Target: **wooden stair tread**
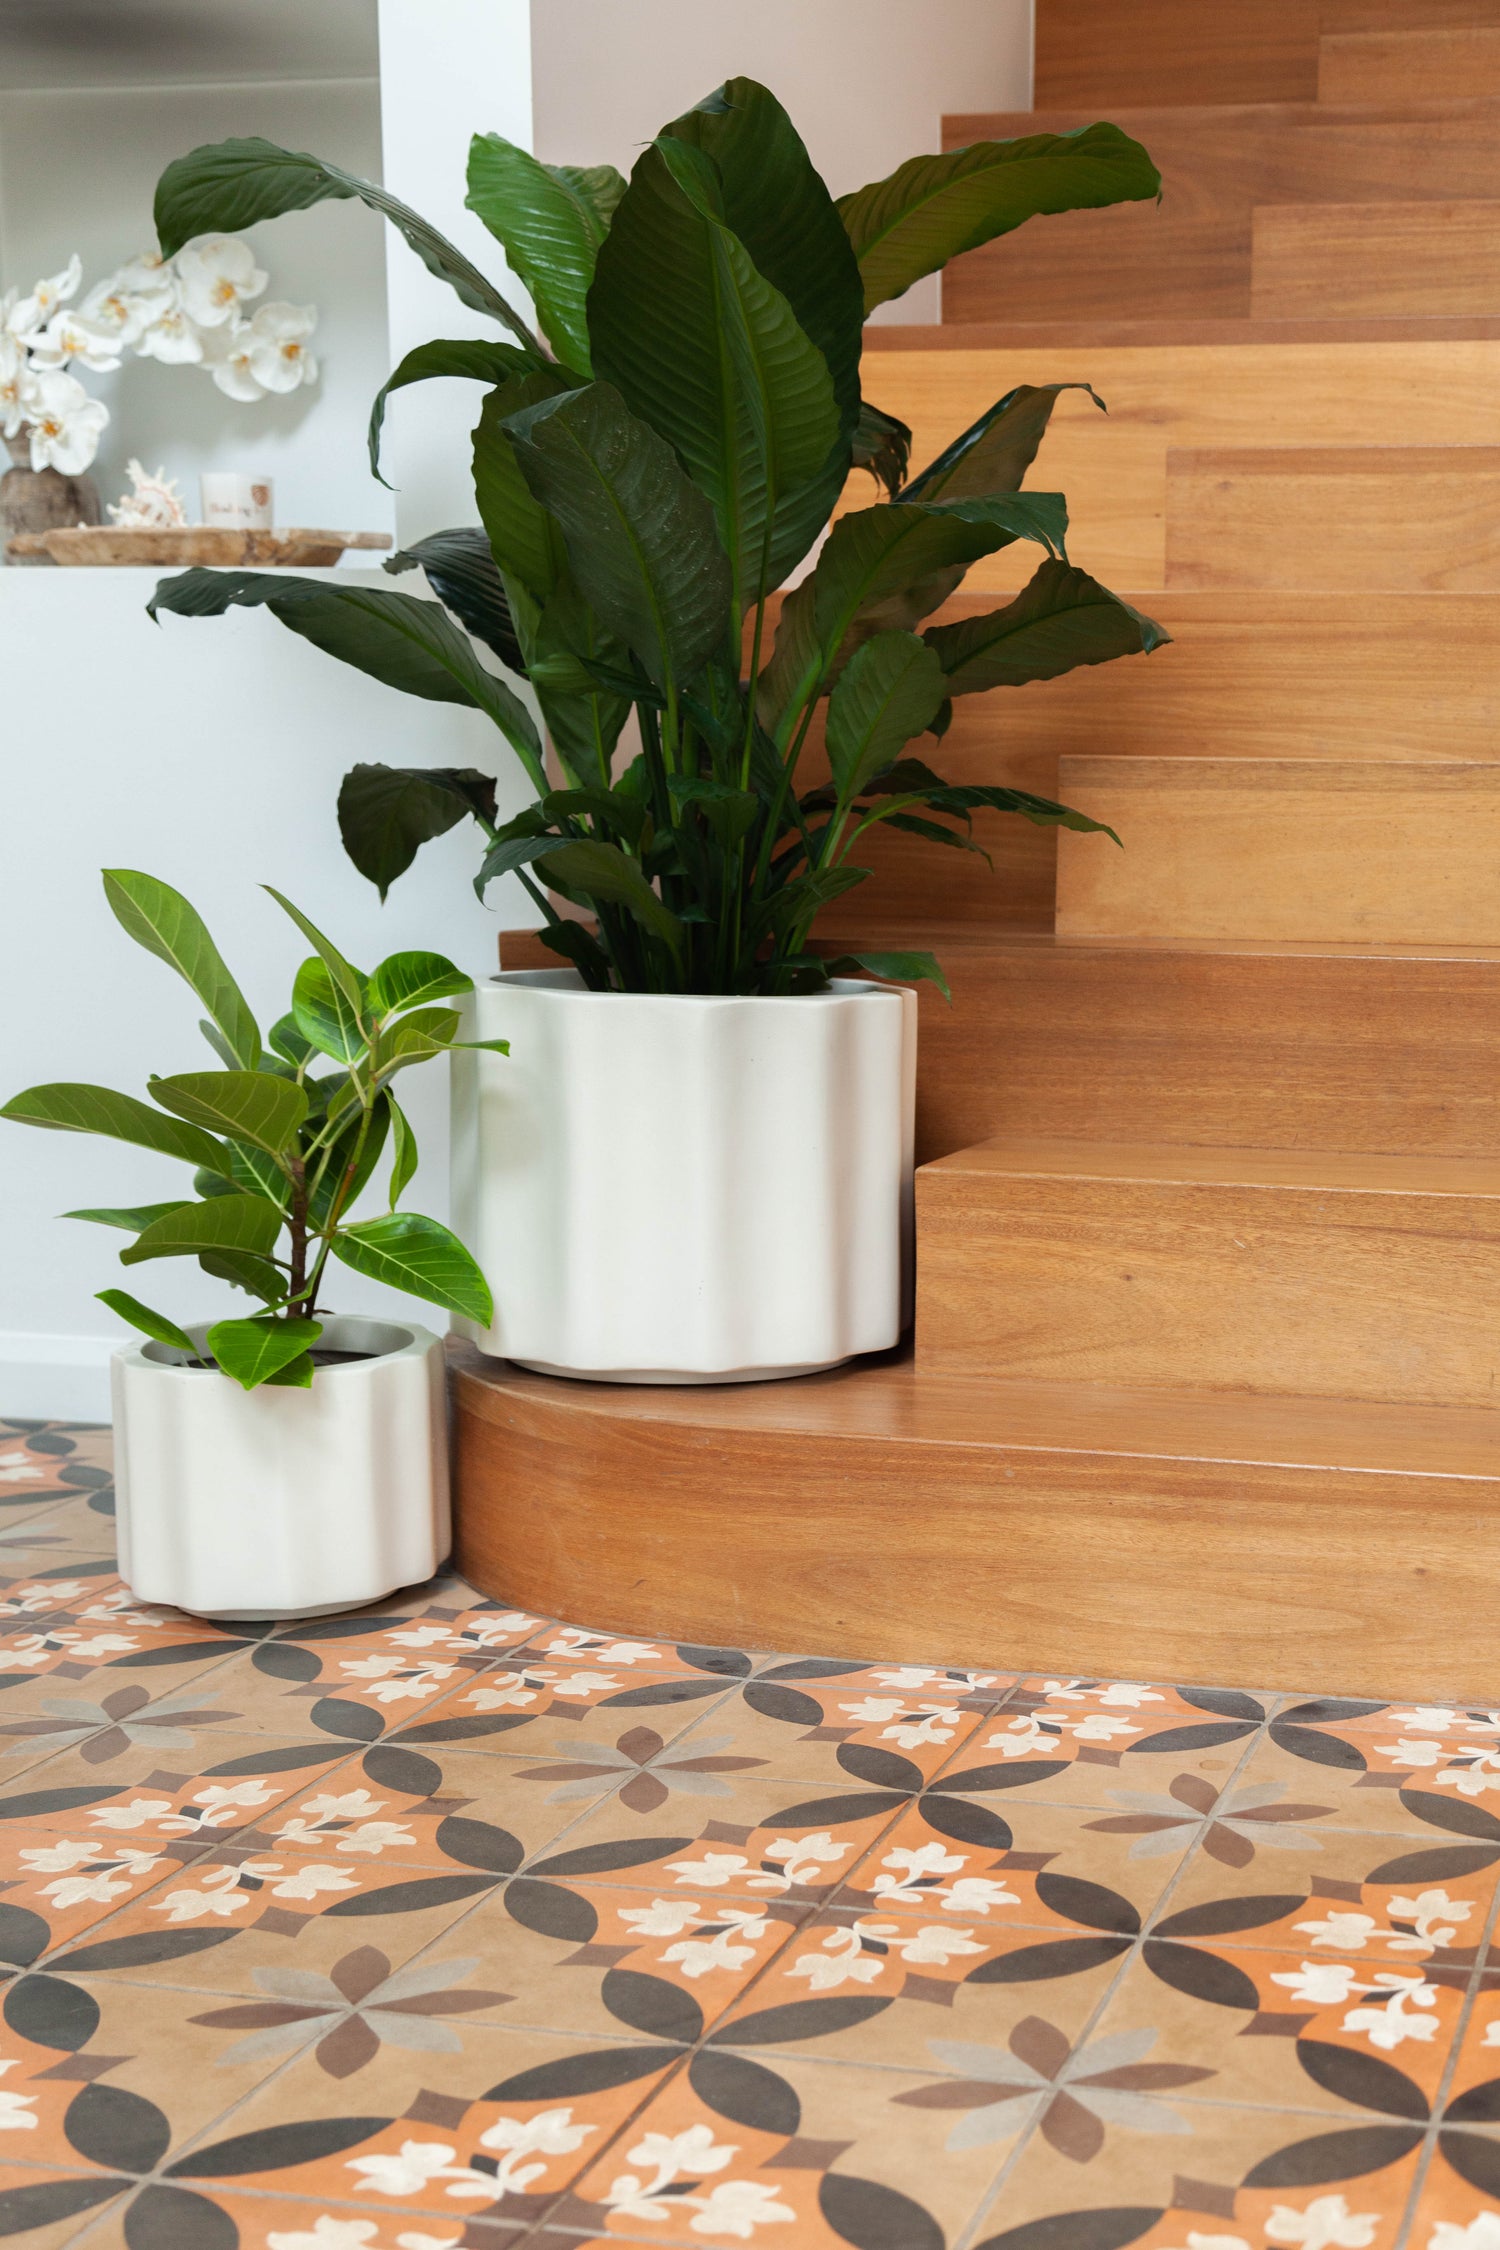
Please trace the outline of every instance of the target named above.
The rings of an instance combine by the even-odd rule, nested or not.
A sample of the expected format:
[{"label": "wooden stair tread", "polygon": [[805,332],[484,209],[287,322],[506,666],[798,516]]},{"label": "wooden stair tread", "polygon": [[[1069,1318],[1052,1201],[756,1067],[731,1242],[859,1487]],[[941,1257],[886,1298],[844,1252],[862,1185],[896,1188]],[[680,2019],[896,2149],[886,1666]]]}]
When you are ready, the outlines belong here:
[{"label": "wooden stair tread", "polygon": [[1500,1158],[1238,1147],[1169,1146],[1158,1143],[1115,1143],[1013,1134],[996,1137],[924,1165],[924,1175],[1059,1177],[1081,1180],[1264,1187],[1329,1197],[1347,1193],[1477,1197],[1500,1197]]},{"label": "wooden stair tread", "polygon": [[[1500,200],[1263,206],[1252,212],[1251,316],[1284,317],[1485,314],[1500,300]],[[1500,34],[1493,34],[1500,89]]]},{"label": "wooden stair tread", "polygon": [[938,351],[1007,351],[1017,348],[1107,349],[1253,345],[1264,346],[1492,342],[1500,338],[1500,315],[1444,314],[1316,317],[1260,316],[1069,316],[1032,319],[1012,318],[921,324],[875,324],[863,330],[865,355],[908,355]]},{"label": "wooden stair tread", "polygon": [[1500,94],[1500,24],[1473,24],[1453,28],[1434,23],[1418,28],[1325,34],[1319,41],[1317,99],[1336,104],[1396,100],[1436,100]]},{"label": "wooden stair tread", "polygon": [[1302,1397],[1229,1396],[1088,1384],[1014,1381],[920,1372],[907,1350],[793,1381],[684,1388],[578,1383],[537,1375],[449,1343],[464,1409],[500,1426],[516,1406],[544,1406],[550,1413],[659,1431],[778,1433],[855,1444],[899,1443],[930,1448],[1101,1454],[1112,1457],[1331,1468],[1361,1474],[1500,1479],[1500,1413],[1481,1408],[1429,1407]]},{"label": "wooden stair tread", "polygon": [[[1073,514],[1068,547],[1075,560],[1114,587],[1136,589],[1150,606],[1149,590],[1165,585],[1169,452],[1243,447],[1250,431],[1277,447],[1389,447],[1393,434],[1412,430],[1413,400],[1421,400],[1421,436],[1426,447],[1493,446],[1500,393],[1500,323],[1388,322],[1374,341],[1368,324],[1347,324],[1340,339],[1316,339],[1294,322],[1277,324],[1277,340],[1223,341],[1200,333],[1190,341],[1159,341],[1146,328],[1114,343],[1084,326],[1038,337],[1015,330],[1004,342],[964,338],[962,332],[912,331],[917,340],[866,360],[870,397],[914,428],[913,460],[927,462],[1016,383],[1088,380],[1110,407],[1106,417],[1080,391],[1062,394],[1029,482],[1035,489],[1065,491]],[[1036,549],[1021,541],[972,567],[966,583],[971,592],[1014,588],[1035,568]]]}]

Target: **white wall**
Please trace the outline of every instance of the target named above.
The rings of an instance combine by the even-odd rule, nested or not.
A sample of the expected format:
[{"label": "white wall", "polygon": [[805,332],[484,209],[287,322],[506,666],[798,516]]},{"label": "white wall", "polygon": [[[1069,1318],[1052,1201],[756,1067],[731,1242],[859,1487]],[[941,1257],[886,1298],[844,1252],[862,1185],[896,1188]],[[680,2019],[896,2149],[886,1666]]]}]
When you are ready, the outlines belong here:
[{"label": "white wall", "polygon": [[[391,495],[370,477],[362,434],[371,399],[387,373],[384,222],[357,203],[340,201],[257,228],[249,237],[271,282],[264,298],[319,307],[319,382],[288,396],[241,405],[223,396],[203,370],[130,357],[115,374],[74,370],[112,415],[94,472],[106,502],[119,498],[131,454],[178,477],[190,518],[198,516],[197,475],[207,466],[271,473],[279,522],[391,531],[394,521]],[[374,79],[141,88],[59,89],[0,93],[0,289],[62,269],[74,248],[83,258],[85,288],[153,242],[152,201],[156,178],[170,159],[203,142],[249,133],[317,153],[366,176],[381,176],[380,111]]]},{"label": "white wall", "polygon": [[[611,163],[628,173],[640,148],[667,122],[732,75],[754,76],[770,86],[788,109],[836,196],[890,172],[909,155],[939,148],[940,117],[947,112],[1028,108],[1031,102],[1032,0],[727,0],[531,0],[535,150],[546,162]],[[876,319],[929,322],[938,319],[938,282],[933,277],[877,313]]]}]

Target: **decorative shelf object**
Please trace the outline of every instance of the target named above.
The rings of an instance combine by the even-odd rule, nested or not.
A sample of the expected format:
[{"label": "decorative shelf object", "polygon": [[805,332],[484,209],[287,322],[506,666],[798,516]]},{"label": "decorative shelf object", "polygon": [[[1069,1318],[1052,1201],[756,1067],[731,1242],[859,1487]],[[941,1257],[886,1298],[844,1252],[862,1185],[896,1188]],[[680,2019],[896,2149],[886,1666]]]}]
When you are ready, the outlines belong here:
[{"label": "decorative shelf object", "polygon": [[9,541],[7,559],[45,557],[63,567],[108,567],[174,565],[241,566],[308,569],[335,565],[346,550],[386,550],[393,544],[389,533],[296,528],[265,530],[189,526],[177,528],[131,529],[99,525],[21,534]]}]

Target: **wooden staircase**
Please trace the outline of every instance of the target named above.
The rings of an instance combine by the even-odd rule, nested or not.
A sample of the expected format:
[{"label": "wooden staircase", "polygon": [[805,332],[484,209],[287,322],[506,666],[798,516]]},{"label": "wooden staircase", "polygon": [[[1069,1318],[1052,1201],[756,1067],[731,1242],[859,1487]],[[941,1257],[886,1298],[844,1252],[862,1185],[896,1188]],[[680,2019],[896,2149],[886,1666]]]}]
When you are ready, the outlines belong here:
[{"label": "wooden staircase", "polygon": [[[914,425],[920,462],[1017,381],[1091,380],[1111,411],[1065,394],[1031,482],[1070,493],[1073,557],[1163,621],[1174,647],[960,707],[942,754],[951,775],[1057,793],[1117,825],[1127,847],[990,820],[978,830],[997,867],[883,848],[829,938],[934,946],[951,974],[954,1008],[924,994],[918,1104],[918,1307],[913,1351],[791,1384],[670,1392],[553,1383],[462,1354],[457,1378],[460,1566],[496,1594],[633,1632],[961,1662],[1492,1700],[1500,1594],[1500,759],[1500,0],[1038,0],[1037,116],[948,120],[948,144],[1113,118],[1151,147],[1168,180],[1164,203],[1035,223],[950,269],[941,330],[874,328],[864,366],[869,395]],[[977,567],[954,614],[987,606],[1029,568],[1014,548]]]}]

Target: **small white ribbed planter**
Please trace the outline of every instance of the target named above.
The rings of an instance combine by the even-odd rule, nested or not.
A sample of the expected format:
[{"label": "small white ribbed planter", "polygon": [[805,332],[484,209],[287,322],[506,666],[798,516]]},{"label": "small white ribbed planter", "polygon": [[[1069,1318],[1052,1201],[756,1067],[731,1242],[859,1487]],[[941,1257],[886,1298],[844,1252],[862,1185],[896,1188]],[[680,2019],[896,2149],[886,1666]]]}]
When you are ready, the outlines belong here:
[{"label": "small white ribbed planter", "polygon": [[465,1037],[509,1039],[511,1055],[453,1052],[452,1223],[487,1275],[496,1304],[494,1324],[455,1323],[479,1348],[547,1373],[611,1381],[675,1383],[765,1379],[809,1372],[898,1342],[910,1298],[916,1001],[911,991],[839,979],[828,993],[784,998],[593,993],[569,969],[501,973],[465,1000]]},{"label": "small white ribbed planter", "polygon": [[[186,1366],[172,1347],[154,1343],[120,1348],[112,1359],[120,1573],[138,1597],[205,1615],[251,1619],[312,1615],[365,1603],[431,1576],[449,1550],[450,1533],[444,1357],[441,1339],[417,1325],[335,1315],[325,1320],[322,1348],[378,1355],[318,1369],[310,1389],[264,1386],[249,1392],[215,1370]],[[187,1330],[202,1349],[203,1327]]]}]

